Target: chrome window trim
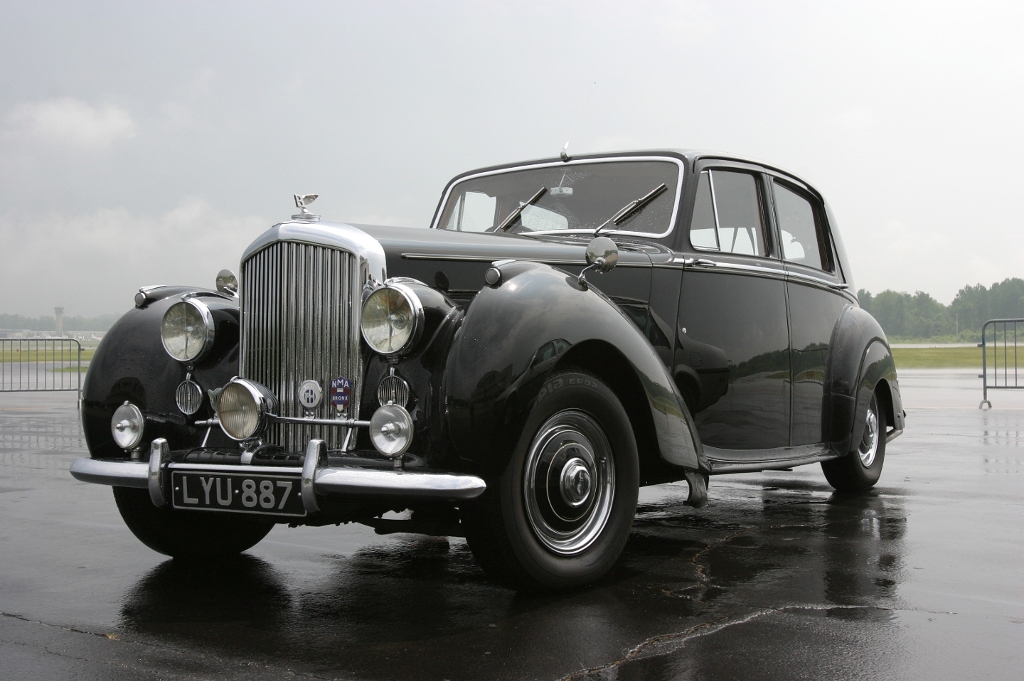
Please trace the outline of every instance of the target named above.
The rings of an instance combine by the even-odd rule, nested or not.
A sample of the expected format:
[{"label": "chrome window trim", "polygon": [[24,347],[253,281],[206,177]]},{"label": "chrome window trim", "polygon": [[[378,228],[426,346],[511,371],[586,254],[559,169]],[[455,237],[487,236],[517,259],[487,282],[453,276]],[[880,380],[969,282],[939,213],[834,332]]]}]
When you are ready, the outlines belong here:
[{"label": "chrome window trim", "polygon": [[761,275],[790,280],[794,280],[800,283],[812,284],[843,292],[849,292],[849,284],[837,281],[830,281],[826,279],[784,269],[738,263],[734,263],[702,258],[698,260],[688,257],[678,256],[672,259],[671,265],[681,267],[685,269],[697,269],[712,268],[718,272],[725,272],[732,271],[741,273]]},{"label": "chrome window trim", "polygon": [[[605,230],[603,233],[654,238],[663,238],[669,236],[673,231],[679,211],[681,191],[685,177],[685,165],[683,161],[671,156],[634,156],[575,159],[566,162],[556,161],[528,164],[477,173],[463,177],[449,186],[446,190],[430,229],[440,229],[439,221],[454,188],[466,181],[480,178],[531,169],[600,163],[655,161],[667,161],[676,164],[679,170],[676,186],[672,213],[668,222],[668,229],[661,233],[638,232],[622,230]],[[592,234],[594,230],[572,229],[574,230],[553,230],[528,232],[530,234]]]},{"label": "chrome window trim", "polygon": [[798,272],[787,270],[787,276],[810,283],[826,286],[832,289],[841,290],[845,290],[849,289],[849,285],[845,283],[837,281],[832,281],[822,278]]},{"label": "chrome window trim", "polygon": [[714,183],[712,169],[708,169],[703,172],[708,172],[709,186],[712,201],[713,215],[715,223],[716,249],[700,249],[694,246],[700,250],[712,250],[721,252],[720,220]]}]

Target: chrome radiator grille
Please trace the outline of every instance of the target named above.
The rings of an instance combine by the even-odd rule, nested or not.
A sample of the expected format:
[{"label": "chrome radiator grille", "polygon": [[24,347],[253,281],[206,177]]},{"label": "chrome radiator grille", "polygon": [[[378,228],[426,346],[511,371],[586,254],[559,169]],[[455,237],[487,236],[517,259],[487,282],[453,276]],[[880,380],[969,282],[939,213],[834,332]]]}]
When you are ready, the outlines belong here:
[{"label": "chrome radiator grille", "polygon": [[[241,324],[240,375],[265,385],[279,398],[281,416],[300,417],[308,415],[298,401],[297,388],[302,381],[312,379],[321,384],[323,400],[313,413],[316,418],[335,418],[340,415],[330,400],[330,381],[343,376],[351,381],[350,402],[342,416],[357,419],[359,387],[362,377],[358,320],[361,275],[358,257],[344,250],[309,244],[283,241],[275,243],[253,255],[242,264],[240,290]],[[330,449],[341,449],[347,429],[319,426],[272,424],[266,442],[283,446],[289,452],[302,452],[310,438],[324,439]]]}]

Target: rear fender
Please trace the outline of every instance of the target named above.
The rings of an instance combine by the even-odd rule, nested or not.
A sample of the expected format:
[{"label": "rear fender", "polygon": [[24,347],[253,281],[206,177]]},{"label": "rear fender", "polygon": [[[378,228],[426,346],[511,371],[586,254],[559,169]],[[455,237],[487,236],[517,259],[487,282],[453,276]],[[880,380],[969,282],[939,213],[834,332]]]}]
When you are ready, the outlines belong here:
[{"label": "rear fender", "polygon": [[840,456],[851,451],[855,436],[863,430],[867,406],[874,391],[879,390],[889,426],[896,430],[902,430],[904,425],[903,410],[894,360],[885,335],[877,321],[861,307],[849,306],[844,311],[833,332],[831,354],[826,381],[824,430],[823,437]]}]

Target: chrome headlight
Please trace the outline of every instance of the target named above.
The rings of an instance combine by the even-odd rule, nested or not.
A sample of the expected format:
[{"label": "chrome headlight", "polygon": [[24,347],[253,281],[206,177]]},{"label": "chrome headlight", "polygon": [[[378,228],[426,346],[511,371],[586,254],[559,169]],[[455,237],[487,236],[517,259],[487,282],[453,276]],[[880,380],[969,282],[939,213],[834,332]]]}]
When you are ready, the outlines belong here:
[{"label": "chrome headlight", "polygon": [[127,401],[123,405],[119,406],[113,414],[111,421],[111,434],[116,444],[126,450],[134,449],[142,440],[145,422],[142,414],[139,408]]},{"label": "chrome headlight", "polygon": [[380,354],[393,355],[408,351],[416,342],[422,332],[424,312],[418,297],[406,285],[391,283],[379,288],[369,295],[362,305],[361,328],[363,337],[371,348]]},{"label": "chrome headlight", "polygon": [[171,357],[182,362],[194,362],[206,354],[213,345],[215,328],[211,311],[206,304],[197,299],[188,299],[172,305],[164,314],[161,326],[161,338],[164,348]]},{"label": "chrome headlight", "polygon": [[268,424],[268,415],[277,413],[278,400],[267,388],[255,382],[236,378],[229,382],[219,395],[216,409],[222,430],[232,439],[240,441],[252,438],[263,432]]}]

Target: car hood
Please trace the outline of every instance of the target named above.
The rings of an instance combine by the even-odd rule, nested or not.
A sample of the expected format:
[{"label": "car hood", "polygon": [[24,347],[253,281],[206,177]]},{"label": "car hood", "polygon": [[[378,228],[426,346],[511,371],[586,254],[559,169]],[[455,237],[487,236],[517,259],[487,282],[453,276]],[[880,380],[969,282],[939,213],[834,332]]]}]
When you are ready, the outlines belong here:
[{"label": "car hood", "polygon": [[[476,233],[418,228],[352,224],[379,241],[389,258],[412,254],[432,257],[441,260],[450,258],[459,260],[476,259],[488,262],[505,259],[517,259],[567,261],[573,264],[585,264],[584,252],[589,239],[556,236],[530,237],[514,234]],[[648,248],[620,241],[620,262],[650,264],[651,260],[647,254]]]},{"label": "car hood", "polygon": [[[417,228],[352,224],[377,240],[385,251],[389,277],[402,276],[413,277],[429,285],[454,292],[476,292],[484,285],[483,274],[493,261],[511,259],[538,261],[576,274],[585,264],[586,239],[561,237],[529,237],[513,234],[475,233]],[[640,300],[646,299],[653,253],[657,259],[663,249],[656,246],[619,241],[619,261],[616,280],[629,279],[633,285],[627,287]],[[601,289],[601,282],[608,283],[605,276],[594,282]]]}]

